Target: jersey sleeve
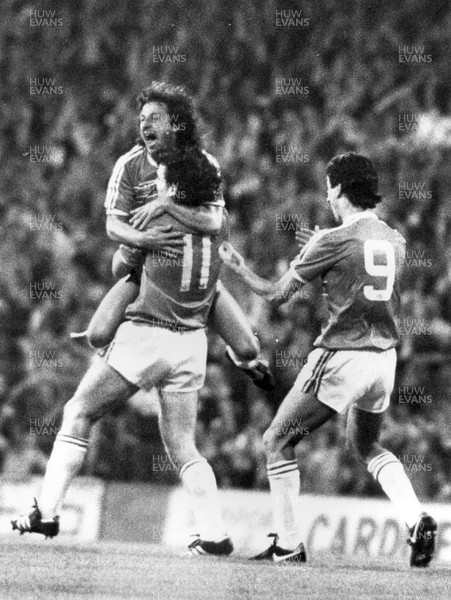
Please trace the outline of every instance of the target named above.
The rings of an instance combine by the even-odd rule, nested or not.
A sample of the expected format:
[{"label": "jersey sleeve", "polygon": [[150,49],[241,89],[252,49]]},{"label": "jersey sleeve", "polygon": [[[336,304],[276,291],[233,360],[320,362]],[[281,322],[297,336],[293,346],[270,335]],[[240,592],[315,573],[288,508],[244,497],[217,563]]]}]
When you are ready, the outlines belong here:
[{"label": "jersey sleeve", "polygon": [[129,167],[130,163],[129,155],[123,155],[116,163],[108,184],[105,202],[105,207],[107,215],[128,216],[134,205],[134,201],[133,186],[131,180]]},{"label": "jersey sleeve", "polygon": [[319,232],[311,237],[307,244],[303,247],[300,253],[290,264],[290,272],[296,279],[304,283],[308,282],[325,273],[335,264],[341,253],[341,248],[328,229]]}]

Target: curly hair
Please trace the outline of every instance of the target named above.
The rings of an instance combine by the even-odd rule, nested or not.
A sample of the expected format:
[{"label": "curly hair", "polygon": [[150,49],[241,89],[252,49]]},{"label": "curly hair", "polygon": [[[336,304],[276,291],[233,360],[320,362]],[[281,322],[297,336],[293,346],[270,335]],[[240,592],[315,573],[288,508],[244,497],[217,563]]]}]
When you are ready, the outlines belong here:
[{"label": "curly hair", "polygon": [[173,185],[176,189],[175,200],[180,203],[191,206],[198,206],[205,203],[213,202],[220,190],[221,178],[217,168],[208,158],[206,154],[197,148],[188,148],[185,152],[177,155],[174,160],[167,163],[166,180],[169,185]]},{"label": "curly hair", "polygon": [[341,193],[346,196],[353,205],[366,209],[375,207],[383,198],[377,193],[378,189],[378,175],[371,161],[363,155],[352,152],[349,152],[344,154],[335,156],[328,164],[326,168],[326,173],[329,177],[331,186],[336,187],[339,183],[341,186]]},{"label": "curly hair", "polygon": [[194,106],[192,99],[188,94],[183,87],[170,84],[169,83],[153,81],[149,86],[142,90],[137,99],[139,110],[141,110],[145,104],[152,102],[163,103],[166,107],[176,135],[175,143],[177,150],[182,152],[189,147],[200,147],[200,140]]},{"label": "curly hair", "polygon": [[192,206],[198,206],[204,203],[213,201],[220,188],[221,180],[218,170],[211,162],[202,150],[193,101],[183,87],[163,82],[154,81],[140,93],[137,99],[140,111],[147,102],[155,102],[164,104],[168,112],[175,134],[175,149],[161,148],[155,158],[157,162],[167,166],[166,180],[169,185],[175,187],[176,191],[174,199],[180,203]]}]

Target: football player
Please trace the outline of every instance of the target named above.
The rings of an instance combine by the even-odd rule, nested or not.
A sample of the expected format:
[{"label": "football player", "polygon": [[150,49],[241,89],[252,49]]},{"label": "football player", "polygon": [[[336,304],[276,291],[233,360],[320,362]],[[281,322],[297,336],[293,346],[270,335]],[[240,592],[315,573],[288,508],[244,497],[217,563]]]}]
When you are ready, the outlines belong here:
[{"label": "football player", "polygon": [[[164,250],[168,256],[176,256],[183,242],[182,235],[174,229],[174,225],[154,226],[152,221],[164,213],[172,215],[177,221],[200,233],[217,234],[221,228],[224,206],[220,189],[211,200],[195,207],[174,201],[175,188],[169,184],[166,177],[168,156],[172,157],[172,172],[175,164],[179,170],[178,177],[189,183],[194,174],[183,160],[187,149],[201,147],[192,102],[182,88],[155,82],[139,94],[138,101],[140,109],[140,142],[117,161],[110,179],[105,204],[107,215],[107,231],[110,238],[122,243],[113,260],[113,272],[119,278],[136,268],[140,269],[146,250]],[[259,359],[260,345],[239,305],[223,286],[218,282],[209,322],[227,343],[227,357],[248,375],[256,385],[267,391],[274,388],[273,378],[266,364]],[[125,308],[136,299],[139,287],[130,278],[118,282],[102,301],[91,321],[87,331],[88,339],[95,348],[109,344],[124,316]],[[203,151],[209,162],[219,171],[219,165],[211,155]]]},{"label": "football player", "polygon": [[[132,275],[139,284],[139,295],[126,311],[126,320],[120,326],[103,359],[96,361],[85,375],[73,397],[65,406],[63,420],[48,463],[39,502],[35,502],[29,513],[12,521],[13,529],[53,537],[59,533],[59,515],[66,491],[82,464],[87,448],[92,425],[105,414],[122,405],[138,390],[158,389],[161,403],[160,430],[170,458],[179,471],[180,477],[189,497],[199,534],[189,547],[192,554],[228,555],[233,551],[233,544],[223,525],[214,472],[197,450],[194,437],[197,412],[197,396],[205,377],[207,350],[205,327],[215,297],[221,263],[218,253],[219,244],[228,237],[227,215],[223,214],[221,230],[215,235],[200,233],[193,228],[182,224],[167,211],[154,220],[154,227],[164,231],[178,231],[183,241],[180,252],[169,258],[165,248],[168,238],[161,245],[162,250],[147,250],[140,280],[136,272]],[[171,184],[177,203],[192,207],[214,200],[220,186],[220,179],[216,168],[197,147],[185,149],[182,163],[165,159],[167,163],[166,179]]]},{"label": "football player", "polygon": [[412,546],[410,565],[420,567],[427,566],[433,557],[437,527],[433,518],[424,512],[399,459],[379,443],[379,435],[394,383],[398,337],[396,321],[399,311],[400,293],[399,289],[400,273],[405,254],[405,240],[398,232],[379,219],[372,210],[382,199],[377,192],[378,176],[370,160],[360,154],[349,153],[332,158],[327,167],[327,200],[340,226],[312,234],[284,277],[275,283],[260,278],[244,265],[243,258],[226,242],[220,250],[224,262],[256,293],[277,305],[286,302],[295,289],[318,277],[322,279],[327,298],[328,319],[292,389],[282,403],[264,437],[276,535],[271,546],[255,558],[303,563],[306,559],[304,546],[300,541],[296,517],[300,478],[295,453],[296,446],[303,438],[335,415],[348,411],[347,430],[347,444],[382,488],[407,526],[409,533],[408,543]]}]

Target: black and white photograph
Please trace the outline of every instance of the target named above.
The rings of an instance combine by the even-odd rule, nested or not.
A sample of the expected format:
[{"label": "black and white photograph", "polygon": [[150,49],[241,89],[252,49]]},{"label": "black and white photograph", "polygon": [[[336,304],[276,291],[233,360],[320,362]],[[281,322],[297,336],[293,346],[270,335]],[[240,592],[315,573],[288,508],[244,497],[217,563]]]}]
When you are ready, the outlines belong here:
[{"label": "black and white photograph", "polygon": [[1,0],[0,5],[0,600],[416,600],[443,600],[451,595],[451,2],[441,0]]}]

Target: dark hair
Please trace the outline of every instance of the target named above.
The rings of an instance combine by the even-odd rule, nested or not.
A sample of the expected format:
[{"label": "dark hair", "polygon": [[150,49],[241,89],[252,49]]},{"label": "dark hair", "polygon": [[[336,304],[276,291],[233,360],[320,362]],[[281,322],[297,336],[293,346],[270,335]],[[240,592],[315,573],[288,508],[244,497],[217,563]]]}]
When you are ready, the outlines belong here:
[{"label": "dark hair", "polygon": [[200,141],[193,102],[191,98],[183,87],[161,82],[153,81],[149,86],[142,90],[137,99],[139,110],[141,110],[145,104],[152,102],[163,103],[166,107],[172,124],[173,124],[176,135],[175,143],[177,150],[183,151],[189,146],[200,147]]},{"label": "dark hair", "polygon": [[155,158],[156,162],[167,165],[166,180],[169,185],[174,185],[176,189],[175,201],[182,204],[193,206],[198,206],[204,203],[214,201],[215,195],[219,193],[221,180],[217,167],[213,165],[202,150],[193,101],[183,87],[163,82],[154,81],[140,93],[137,99],[140,111],[147,102],[155,102],[164,104],[169,114],[170,120],[175,132],[175,149],[170,150],[163,147]]},{"label": "dark hair", "polygon": [[378,175],[371,161],[365,156],[353,152],[349,152],[344,154],[335,156],[328,164],[326,168],[326,173],[329,177],[331,186],[334,187],[341,183],[341,194],[345,195],[353,205],[364,208],[374,208],[383,198],[377,193],[378,189]]},{"label": "dark hair", "polygon": [[175,201],[179,203],[191,206],[198,206],[205,203],[213,202],[220,189],[221,178],[217,168],[208,158],[205,153],[197,148],[189,148],[183,153],[178,153],[173,160],[167,163],[166,180],[169,185],[174,185],[176,189]]}]

